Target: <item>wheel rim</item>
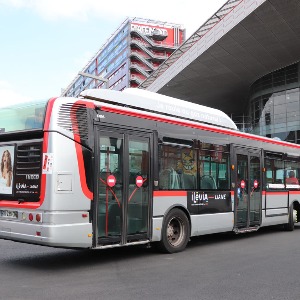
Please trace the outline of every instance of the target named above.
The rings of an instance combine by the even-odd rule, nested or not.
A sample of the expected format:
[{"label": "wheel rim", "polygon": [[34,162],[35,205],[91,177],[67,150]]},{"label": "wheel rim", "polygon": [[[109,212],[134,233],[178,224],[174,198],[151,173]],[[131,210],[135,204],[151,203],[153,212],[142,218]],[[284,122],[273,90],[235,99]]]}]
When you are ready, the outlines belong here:
[{"label": "wheel rim", "polygon": [[169,222],[167,228],[167,238],[170,245],[174,247],[178,247],[182,242],[184,240],[185,234],[185,227],[183,221],[178,217],[173,217]]}]

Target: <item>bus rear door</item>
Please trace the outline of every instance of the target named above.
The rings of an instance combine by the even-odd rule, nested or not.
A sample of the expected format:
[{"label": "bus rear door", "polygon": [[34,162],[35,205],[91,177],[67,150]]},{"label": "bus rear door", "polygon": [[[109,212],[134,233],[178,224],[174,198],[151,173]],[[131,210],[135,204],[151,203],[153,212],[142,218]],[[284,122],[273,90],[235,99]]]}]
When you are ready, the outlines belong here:
[{"label": "bus rear door", "polygon": [[128,132],[123,132],[112,130],[103,131],[99,129],[96,132],[96,142],[97,156],[95,160],[97,168],[97,187],[95,200],[94,227],[94,232],[96,232],[96,247],[115,244],[124,245],[130,243],[139,243],[148,242],[150,235],[150,216],[149,212],[150,204],[150,192],[151,187],[150,182],[150,145],[151,135],[146,133]]},{"label": "bus rear door", "polygon": [[232,175],[233,183],[232,187],[235,195],[234,201],[235,221],[235,231],[239,232],[257,230],[261,223],[261,205],[262,201],[261,178],[261,172],[262,168],[261,161],[261,152],[260,150],[237,147],[235,147],[233,152],[234,154],[233,161],[235,166]]}]

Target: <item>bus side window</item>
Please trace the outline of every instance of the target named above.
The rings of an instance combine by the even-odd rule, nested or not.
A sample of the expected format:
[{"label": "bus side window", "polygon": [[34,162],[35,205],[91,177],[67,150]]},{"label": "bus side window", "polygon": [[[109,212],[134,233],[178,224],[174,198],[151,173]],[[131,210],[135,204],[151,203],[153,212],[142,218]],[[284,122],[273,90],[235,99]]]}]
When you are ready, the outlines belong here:
[{"label": "bus side window", "polygon": [[267,190],[282,189],[284,188],[284,165],[282,160],[273,157],[269,158],[267,157],[265,160],[265,169],[266,167],[265,176],[265,187]]},{"label": "bus side window", "polygon": [[201,143],[201,147],[199,159],[199,171],[200,185],[200,189],[217,190],[229,190],[229,179],[228,177],[230,173],[229,170],[229,147],[226,145],[221,145],[206,143]]},{"label": "bus side window", "polygon": [[159,152],[159,188],[163,190],[168,190],[172,189],[179,188],[177,182],[179,181],[177,172],[175,171],[177,158],[177,149],[174,147],[166,145],[160,145]]},{"label": "bus side window", "polygon": [[167,190],[181,189],[180,188],[180,182],[178,173],[173,169],[165,169],[161,171],[159,175],[160,179],[159,181],[160,183],[159,185],[160,189]]},{"label": "bus side window", "polygon": [[160,189],[173,190],[183,189],[188,190],[192,190],[196,189],[196,178],[197,170],[196,155],[194,150],[190,147],[179,144],[175,144],[166,144],[160,145],[159,154],[159,185]]},{"label": "bus side window", "polygon": [[300,163],[290,160],[286,160],[284,163],[284,171],[286,188],[299,188],[299,175]]}]

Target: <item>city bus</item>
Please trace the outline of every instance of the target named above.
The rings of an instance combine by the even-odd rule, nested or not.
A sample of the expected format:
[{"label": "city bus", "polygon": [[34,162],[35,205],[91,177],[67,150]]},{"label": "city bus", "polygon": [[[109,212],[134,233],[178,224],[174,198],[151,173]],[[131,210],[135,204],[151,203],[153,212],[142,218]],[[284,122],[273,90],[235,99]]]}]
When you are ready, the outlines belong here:
[{"label": "city bus", "polygon": [[58,97],[45,101],[31,102],[9,105],[0,109],[0,146],[1,168],[0,191],[0,238],[15,241],[57,247],[99,249],[143,244],[156,246],[164,252],[171,253],[183,251],[191,237],[224,232],[245,233],[255,231],[264,226],[279,225],[290,232],[300,220],[300,186],[298,180],[300,176],[300,145],[241,132],[227,115],[221,111],[148,91],[128,88],[121,92],[107,89],[84,90],[78,98]]}]

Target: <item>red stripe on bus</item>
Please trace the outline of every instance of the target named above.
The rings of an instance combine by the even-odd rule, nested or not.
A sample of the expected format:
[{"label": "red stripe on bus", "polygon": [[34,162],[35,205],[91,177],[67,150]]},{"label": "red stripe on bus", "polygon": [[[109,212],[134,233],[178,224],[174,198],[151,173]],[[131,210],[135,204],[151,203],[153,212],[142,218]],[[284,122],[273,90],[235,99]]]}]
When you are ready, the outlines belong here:
[{"label": "red stripe on bus", "polygon": [[75,141],[75,147],[77,156],[77,160],[80,178],[81,187],[83,192],[86,197],[92,200],[93,200],[93,192],[90,191],[87,185],[86,178],[84,162],[83,158],[82,147],[80,144]]},{"label": "red stripe on bus", "polygon": [[41,206],[42,202],[43,201],[37,202],[32,202],[20,203],[20,205],[18,201],[14,201],[2,200],[0,202],[0,207],[17,208],[35,209],[39,208]]},{"label": "red stripe on bus", "polygon": [[153,194],[154,197],[162,197],[179,196],[187,196],[187,192],[185,191],[154,191]]},{"label": "red stripe on bus", "polygon": [[[42,204],[45,198],[46,190],[46,180],[47,176],[46,174],[42,174],[41,178],[41,182],[40,199],[40,204]],[[44,132],[43,150],[43,153],[47,153],[48,151],[48,150],[49,132]],[[42,159],[42,163],[44,163],[43,161]],[[51,108],[52,110],[52,107]]]},{"label": "red stripe on bus", "polygon": [[266,196],[275,195],[287,195],[288,193],[288,191],[281,191],[283,192],[276,191],[272,192],[274,191],[266,191]]},{"label": "red stripe on bus", "polygon": [[289,194],[297,195],[298,193],[300,196],[300,191],[289,191]]},{"label": "red stripe on bus", "polygon": [[[46,113],[44,124],[44,131],[45,131],[49,130],[51,117],[52,112],[55,100],[57,99],[57,97],[55,98],[51,98],[48,103]],[[48,139],[47,142],[48,144]]]},{"label": "red stripe on bus", "polygon": [[[93,192],[88,188],[86,180],[86,173],[84,163],[81,141],[80,135],[75,133],[79,132],[78,129],[77,118],[71,116],[72,125],[74,134],[75,146],[77,157],[78,166],[80,178],[81,187],[83,192],[86,197],[92,200],[93,200]],[[92,109],[96,107],[93,105],[95,104],[80,100],[74,103],[74,105],[77,104],[84,104],[87,108],[91,108]]]},{"label": "red stripe on bus", "polygon": [[74,135],[74,140],[79,143],[81,143],[81,139],[79,133],[78,135],[79,129],[77,121],[76,115],[74,115],[74,110],[76,113],[76,106],[74,105],[83,105],[88,108],[93,109],[95,108],[95,105],[93,103],[80,100],[78,101],[77,101],[72,105],[71,114],[71,119],[72,127]]},{"label": "red stripe on bus", "polygon": [[224,128],[219,128],[212,125],[199,124],[195,123],[197,121],[180,120],[179,118],[177,121],[175,116],[171,119],[165,116],[161,117],[157,115],[150,115],[145,113],[127,110],[120,108],[108,107],[104,105],[100,107],[102,111],[134,117],[165,123],[182,126],[194,128],[202,130],[207,131],[244,138],[250,140],[259,141],[271,144],[282,145],[292,148],[300,149],[300,145],[288,143],[283,141],[279,141],[263,137],[240,132]]},{"label": "red stripe on bus", "polygon": [[[50,122],[53,108],[55,100],[57,99],[57,97],[55,98],[51,98],[48,103],[46,113],[44,125],[44,134],[43,149],[43,153],[47,153],[48,151],[49,135],[48,131],[50,127]],[[46,174],[42,174],[41,182],[40,199],[39,203],[42,204],[45,198],[46,190]]]}]

